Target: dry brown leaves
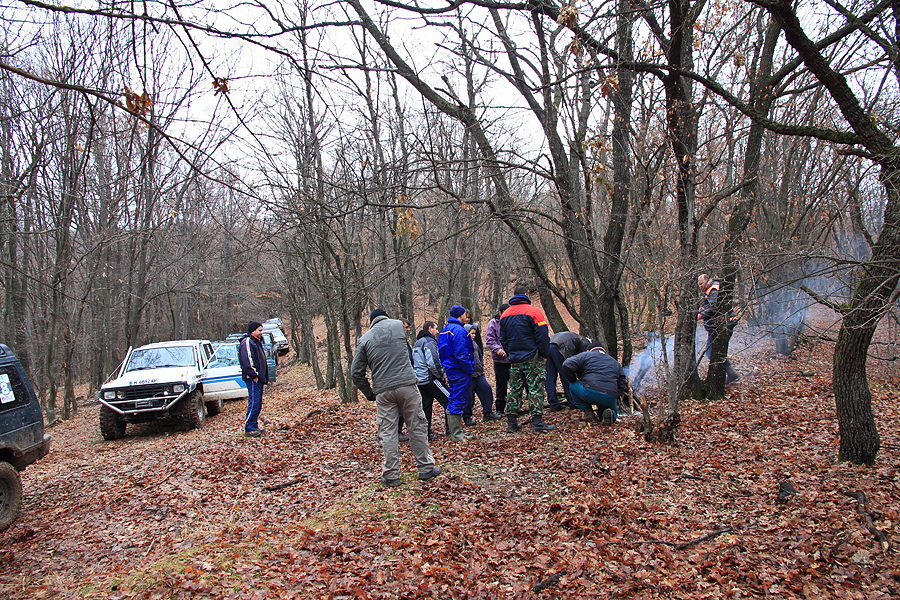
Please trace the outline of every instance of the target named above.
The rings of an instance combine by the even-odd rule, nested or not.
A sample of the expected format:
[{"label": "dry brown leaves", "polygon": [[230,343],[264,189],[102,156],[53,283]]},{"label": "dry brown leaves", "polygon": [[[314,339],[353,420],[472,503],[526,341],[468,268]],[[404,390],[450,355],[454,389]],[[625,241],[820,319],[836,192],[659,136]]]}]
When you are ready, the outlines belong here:
[{"label": "dry brown leaves", "polygon": [[[687,403],[675,446],[648,445],[622,421],[611,429],[579,422],[575,412],[547,413],[547,420],[560,426],[554,435],[505,434],[503,421],[469,428],[476,438],[460,444],[434,443],[433,452],[447,474],[427,483],[418,483],[409,451],[403,446],[404,486],[388,490],[379,485],[381,450],[374,437],[374,413],[366,403],[305,415],[336,403],[335,393],[317,391],[303,368],[283,372],[264,396],[264,438],[249,440],[240,436],[244,404],[232,403],[198,432],[163,426],[131,427],[124,441],[103,442],[97,424],[98,405],[85,405],[77,418],[53,428],[52,454],[23,473],[26,498],[19,520],[0,536],[0,598],[498,598],[541,597],[719,598],[726,597],[889,598],[900,594],[900,566],[895,549],[885,553],[869,533],[846,490],[864,491],[875,525],[896,545],[900,528],[900,440],[898,436],[898,395],[889,370],[873,375],[874,407],[883,445],[875,468],[836,464],[837,432],[830,378],[830,349],[820,345],[803,369],[817,374],[801,378],[799,362],[765,351],[755,358],[757,372],[717,403]],[[784,504],[775,504],[780,481],[790,481],[799,492]],[[559,574],[544,591],[533,593],[533,586]],[[598,469],[588,463],[597,451],[603,459]],[[274,492],[263,487],[301,480]]]}]

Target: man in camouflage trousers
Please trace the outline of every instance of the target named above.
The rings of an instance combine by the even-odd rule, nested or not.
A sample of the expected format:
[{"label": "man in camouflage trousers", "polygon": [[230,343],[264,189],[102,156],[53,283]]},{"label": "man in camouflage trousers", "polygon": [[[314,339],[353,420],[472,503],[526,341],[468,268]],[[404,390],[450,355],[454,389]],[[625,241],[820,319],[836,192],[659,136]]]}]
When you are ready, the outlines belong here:
[{"label": "man in camouflage trousers", "polygon": [[527,294],[527,288],[521,285],[516,287],[514,296],[509,300],[510,307],[500,316],[500,341],[511,362],[509,388],[506,409],[508,423],[506,432],[515,432],[522,428],[517,421],[519,409],[523,401],[523,392],[528,397],[532,419],[533,431],[541,433],[557,429],[554,425],[546,425],[543,421],[543,406],[545,390],[545,362],[549,354],[549,334],[546,319],[540,310],[532,306]]}]

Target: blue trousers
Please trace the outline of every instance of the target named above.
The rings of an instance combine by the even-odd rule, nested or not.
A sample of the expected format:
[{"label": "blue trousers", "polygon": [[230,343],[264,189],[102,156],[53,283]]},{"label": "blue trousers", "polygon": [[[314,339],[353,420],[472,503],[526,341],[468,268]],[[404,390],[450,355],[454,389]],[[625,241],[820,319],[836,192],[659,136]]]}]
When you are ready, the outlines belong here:
[{"label": "blue trousers", "polygon": [[616,397],[611,395],[605,394],[584,386],[581,381],[576,381],[570,385],[571,401],[579,410],[588,410],[592,405],[596,405],[601,413],[607,408],[613,410],[614,420],[617,420],[617,408],[618,402]]},{"label": "blue trousers", "polygon": [[560,353],[556,344],[550,344],[550,353],[545,365],[546,389],[548,402],[552,409],[558,407],[560,403],[557,398],[556,391],[557,375],[562,382],[565,398],[571,402],[570,383],[562,372],[562,364],[564,359]]},{"label": "blue trousers", "polygon": [[472,417],[472,407],[475,403],[475,395],[481,402],[481,412],[487,415],[493,412],[494,396],[494,390],[491,389],[491,385],[483,374],[472,380],[472,388],[469,394],[469,403],[466,409],[468,416]]},{"label": "blue trousers", "polygon": [[244,424],[245,432],[249,432],[258,429],[258,417],[261,411],[262,405],[262,397],[263,385],[258,381],[247,380],[248,394],[248,406]]},{"label": "blue trousers", "polygon": [[472,378],[470,374],[458,369],[446,369],[445,373],[448,384],[450,394],[446,413],[454,415],[462,415],[468,403],[470,387],[472,383]]}]

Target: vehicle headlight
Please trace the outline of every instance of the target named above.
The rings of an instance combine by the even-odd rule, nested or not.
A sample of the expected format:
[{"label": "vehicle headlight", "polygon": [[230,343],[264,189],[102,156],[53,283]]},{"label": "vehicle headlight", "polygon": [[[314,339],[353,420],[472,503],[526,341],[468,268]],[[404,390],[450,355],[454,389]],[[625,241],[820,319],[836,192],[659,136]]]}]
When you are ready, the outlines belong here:
[{"label": "vehicle headlight", "polygon": [[172,387],[173,393],[180,393],[184,392],[186,388],[184,384],[177,384]]},{"label": "vehicle headlight", "polygon": [[107,390],[102,392],[102,395],[103,399],[107,400],[111,400],[115,399],[116,393],[115,391],[111,390]]}]

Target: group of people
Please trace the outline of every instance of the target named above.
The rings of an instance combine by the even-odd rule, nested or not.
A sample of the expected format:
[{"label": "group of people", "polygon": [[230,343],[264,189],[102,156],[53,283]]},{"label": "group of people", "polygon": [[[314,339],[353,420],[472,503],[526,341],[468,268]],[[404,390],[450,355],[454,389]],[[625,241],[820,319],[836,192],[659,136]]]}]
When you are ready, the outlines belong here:
[{"label": "group of people", "polygon": [[[356,387],[376,406],[378,433],[384,452],[381,482],[387,486],[400,486],[399,441],[404,422],[420,480],[428,480],[441,474],[431,451],[433,407],[436,400],[444,409],[446,431],[450,441],[460,441],[471,435],[463,432],[463,424],[473,425],[474,398],[479,398],[485,422],[507,418],[506,432],[520,431],[519,412],[530,412],[532,430],[541,434],[557,428],[543,421],[545,396],[551,411],[563,410],[556,391],[557,379],[561,380],[565,397],[571,408],[582,410],[586,418],[610,426],[617,420],[619,400],[626,394],[628,383],[621,366],[601,344],[569,331],[550,335],[544,313],[532,305],[525,286],[518,286],[507,304],[503,304],[488,324],[484,344],[470,311],[461,305],[452,305],[445,327],[439,331],[434,321],[426,321],[412,346],[408,342],[409,324],[405,319],[392,319],[379,307],[370,314],[370,329],[359,339],[350,372]],[[260,341],[262,325],[251,321],[239,351],[243,375],[250,392],[244,428],[246,436],[257,437],[263,433],[257,423],[266,371]],[[705,297],[699,318],[711,329],[717,288],[704,274],[698,282]],[[484,375],[483,351],[485,342],[493,359],[496,382],[496,412],[491,387]],[[730,364],[726,363],[730,380],[737,377]],[[526,398],[529,408],[521,410]]]},{"label": "group of people", "polygon": [[[506,432],[517,432],[523,427],[517,421],[526,398],[533,431],[541,433],[556,430],[556,426],[543,422],[545,391],[552,411],[563,410],[556,393],[557,376],[562,380],[565,394],[571,406],[592,414],[595,406],[598,413],[597,419],[610,426],[616,420],[619,397],[625,393],[626,379],[618,362],[606,353],[603,347],[582,336],[567,332],[550,336],[546,320],[542,312],[531,304],[525,286],[519,286],[512,297],[489,322],[484,342],[469,310],[461,305],[452,305],[445,327],[439,331],[434,321],[426,321],[410,347],[403,320],[389,319],[384,309],[375,309],[370,316],[371,328],[360,338],[351,367],[351,376],[358,389],[376,406],[378,433],[384,452],[382,483],[387,486],[400,485],[399,460],[400,427],[404,422],[420,480],[427,480],[441,474],[428,444],[433,439],[432,424],[435,400],[444,408],[446,433],[451,441],[460,441],[471,436],[463,431],[463,425],[472,425],[475,397],[479,400],[485,422],[507,418]],[[484,374],[483,352],[485,342],[493,360],[497,387],[495,412],[493,391]]]}]

